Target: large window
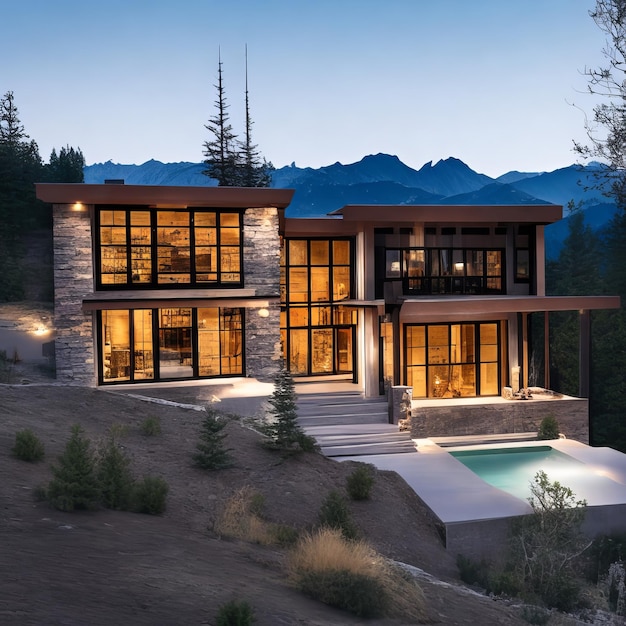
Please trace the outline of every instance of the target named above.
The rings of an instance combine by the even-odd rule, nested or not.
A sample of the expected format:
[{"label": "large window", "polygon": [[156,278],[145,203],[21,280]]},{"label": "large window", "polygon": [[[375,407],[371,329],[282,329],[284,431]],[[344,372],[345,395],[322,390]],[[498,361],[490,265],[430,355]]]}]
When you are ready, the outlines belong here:
[{"label": "large window", "polygon": [[281,333],[284,355],[290,371],[293,375],[310,375],[354,373],[354,330],[356,322],[356,313],[354,309],[340,304],[352,295],[352,241],[348,239],[287,239],[284,243],[281,259],[281,298],[282,302]]},{"label": "large window", "polygon": [[99,312],[99,378],[102,383],[125,382],[141,382],[173,379],[244,375],[242,310],[238,308],[175,308],[159,309],[109,310]]},{"label": "large window", "polygon": [[406,325],[405,330],[405,358],[406,384],[413,387],[413,397],[429,398],[464,397],[498,395],[500,388],[500,322],[482,322],[476,323],[442,324],[426,324]]},{"label": "large window", "polygon": [[498,249],[424,248],[386,248],[385,253],[385,271],[384,280],[402,280],[404,295],[438,294],[481,294],[505,292],[503,260],[505,251]]},{"label": "large window", "polygon": [[234,287],[242,285],[242,274],[241,213],[236,211],[200,209],[178,210],[151,210],[139,208],[107,208],[101,207],[97,210],[98,262],[97,283],[99,288],[151,288],[165,286]]}]

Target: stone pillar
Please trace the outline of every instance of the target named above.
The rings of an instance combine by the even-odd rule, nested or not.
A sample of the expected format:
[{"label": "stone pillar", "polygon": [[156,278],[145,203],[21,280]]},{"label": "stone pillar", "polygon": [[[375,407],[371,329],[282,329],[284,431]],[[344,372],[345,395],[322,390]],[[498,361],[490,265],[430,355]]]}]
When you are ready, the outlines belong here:
[{"label": "stone pillar", "polygon": [[243,248],[244,262],[244,288],[255,288],[256,296],[269,301],[270,307],[259,306],[246,309],[245,321],[246,375],[260,380],[269,381],[274,379],[280,368],[282,357],[280,341],[280,251],[279,218],[277,208],[251,208],[246,210],[244,216]]},{"label": "stone pillar", "polygon": [[82,297],[94,291],[94,279],[90,209],[84,205],[54,204],[53,211],[54,271],[55,347],[56,373],[57,380],[69,384],[88,386],[96,386],[96,377],[94,365],[93,316],[82,312]]},{"label": "stone pillar", "polygon": [[395,385],[390,387],[389,398],[389,423],[394,424],[399,424],[400,420],[404,420],[411,417],[412,387],[400,385]]}]

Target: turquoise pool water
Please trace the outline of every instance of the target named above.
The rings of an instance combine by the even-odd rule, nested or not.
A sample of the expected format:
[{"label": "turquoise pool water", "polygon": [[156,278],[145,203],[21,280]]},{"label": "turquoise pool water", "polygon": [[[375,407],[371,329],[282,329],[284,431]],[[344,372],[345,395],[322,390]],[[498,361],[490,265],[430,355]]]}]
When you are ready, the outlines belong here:
[{"label": "turquoise pool water", "polygon": [[528,447],[453,451],[449,453],[457,459],[486,482],[519,498],[527,499],[531,496],[530,485],[538,471],[543,470],[552,482],[557,480],[564,485],[576,489],[572,482],[578,483],[582,473],[586,473],[586,464],[547,445]]}]

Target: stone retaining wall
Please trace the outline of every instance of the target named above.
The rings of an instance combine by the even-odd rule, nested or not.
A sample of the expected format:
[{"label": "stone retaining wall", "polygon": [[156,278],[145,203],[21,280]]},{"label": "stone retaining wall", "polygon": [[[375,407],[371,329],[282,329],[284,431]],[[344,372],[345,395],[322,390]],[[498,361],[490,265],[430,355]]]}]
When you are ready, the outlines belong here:
[{"label": "stone retaining wall", "polygon": [[410,428],[412,438],[445,437],[537,432],[543,418],[553,414],[559,425],[560,432],[568,438],[585,443],[589,441],[588,399],[564,397],[552,399],[538,399],[505,401],[489,404],[464,404],[420,407],[419,401],[413,401]]}]

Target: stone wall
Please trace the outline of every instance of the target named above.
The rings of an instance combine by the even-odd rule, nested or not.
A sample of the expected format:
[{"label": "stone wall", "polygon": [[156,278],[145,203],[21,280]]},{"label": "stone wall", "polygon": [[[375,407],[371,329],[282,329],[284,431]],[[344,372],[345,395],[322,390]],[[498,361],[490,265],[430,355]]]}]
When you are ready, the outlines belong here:
[{"label": "stone wall", "polygon": [[282,357],[280,343],[280,243],[278,210],[274,208],[252,208],[245,211],[244,218],[243,248],[244,262],[244,287],[255,289],[257,297],[270,300],[270,307],[250,308],[246,309],[245,334],[246,356],[246,375],[261,380],[270,381],[274,379],[280,368]]},{"label": "stone wall", "polygon": [[55,298],[54,311],[56,336],[55,343],[56,377],[61,382],[86,386],[95,386],[93,329],[92,316],[82,312],[82,299],[87,294],[93,292],[93,262],[91,248],[91,224],[89,212],[86,207],[76,211],[73,205],[62,205],[56,204],[53,208],[54,242],[54,272]]},{"label": "stone wall", "polygon": [[568,397],[556,397],[552,399],[539,399],[502,401],[488,404],[462,404],[420,407],[418,401],[413,401],[411,420],[411,436],[415,438],[446,437],[536,432],[543,418],[553,414],[559,425],[560,432],[568,438],[585,443],[589,442],[589,425],[588,400]]}]

